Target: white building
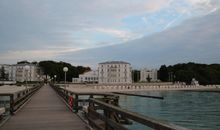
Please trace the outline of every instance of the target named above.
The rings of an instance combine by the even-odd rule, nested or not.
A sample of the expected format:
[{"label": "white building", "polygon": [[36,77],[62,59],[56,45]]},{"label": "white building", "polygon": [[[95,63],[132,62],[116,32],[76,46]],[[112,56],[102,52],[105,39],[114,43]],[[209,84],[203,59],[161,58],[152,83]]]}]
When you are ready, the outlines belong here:
[{"label": "white building", "polygon": [[142,82],[147,82],[148,81],[147,79],[149,76],[150,80],[150,81],[154,82],[158,81],[158,79],[157,72],[158,74],[157,69],[152,69],[150,70],[146,68],[142,69],[141,68],[140,74],[141,72],[140,77],[141,75],[140,80]]},{"label": "white building", "polygon": [[79,78],[73,78],[72,81],[74,83],[98,83],[98,72],[96,69],[95,71],[91,71],[87,72],[84,73],[79,75]]},{"label": "white building", "polygon": [[[27,80],[28,81],[39,81],[40,79],[39,80],[40,76],[39,78],[40,73],[40,69],[37,65],[33,64],[15,64],[17,65],[12,65],[14,66],[16,70],[15,79],[16,81],[23,82]],[[27,68],[24,67],[27,66]]]},{"label": "white building", "polygon": [[98,68],[98,72],[99,78],[98,83],[102,84],[113,83],[132,83],[131,70],[131,64],[126,62],[120,61],[111,61],[107,62],[99,63]]},{"label": "white building", "polygon": [[14,65],[10,65],[9,74],[9,80],[12,81],[16,81],[16,66]]},{"label": "white building", "polygon": [[[39,81],[41,80],[40,77],[41,74],[40,69],[37,65],[33,64],[29,64],[25,63],[26,64],[16,64],[12,65],[2,64],[0,66],[0,70],[3,66],[4,68],[6,76],[7,74],[7,79],[10,81],[14,81],[23,82],[27,80],[28,81]],[[28,66],[28,70],[25,70],[25,66]]]},{"label": "white building", "polygon": [[199,83],[194,77],[191,82],[191,85],[199,86]]}]

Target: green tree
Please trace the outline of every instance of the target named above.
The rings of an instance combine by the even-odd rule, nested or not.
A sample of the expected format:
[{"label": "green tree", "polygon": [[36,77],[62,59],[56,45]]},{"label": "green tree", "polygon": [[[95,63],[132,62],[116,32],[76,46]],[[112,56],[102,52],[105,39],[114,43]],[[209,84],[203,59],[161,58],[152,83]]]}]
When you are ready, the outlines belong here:
[{"label": "green tree", "polygon": [[91,70],[89,67],[77,66],[73,66],[70,64],[65,62],[59,61],[61,62],[49,61],[42,61],[38,63],[40,64],[39,65],[42,69],[45,75],[49,75],[50,77],[54,77],[54,75],[57,75],[56,80],[59,81],[64,81],[64,74],[63,69],[64,67],[68,67],[68,72],[66,73],[67,75],[67,81],[72,81],[73,76],[74,77],[78,77],[80,73],[81,74]]},{"label": "green tree", "polygon": [[159,70],[158,73],[158,77],[161,81],[166,82],[168,81],[168,70],[166,66],[167,65],[162,65]]},{"label": "green tree", "polygon": [[6,80],[6,78],[5,69],[3,65],[1,68],[0,74],[1,73],[0,77],[1,76],[0,80],[1,79],[2,80]]},{"label": "green tree", "polygon": [[190,63],[185,63],[177,64],[170,66],[167,67],[167,70],[165,66],[161,66],[161,67],[158,73],[159,77],[159,79],[163,79],[163,80],[160,81],[164,81],[164,73],[167,71],[168,73],[172,73],[171,72],[175,75],[174,81],[178,81],[185,82],[190,85],[192,78],[194,78],[199,81],[199,83],[203,85],[212,84],[220,84],[220,64],[210,64],[212,65],[194,63],[192,62],[188,62]]},{"label": "green tree", "polygon": [[17,62],[17,64],[27,64],[31,63],[26,60],[22,61]]},{"label": "green tree", "polygon": [[133,82],[139,82],[140,80],[140,71],[138,70],[133,70],[132,72],[132,76]]}]

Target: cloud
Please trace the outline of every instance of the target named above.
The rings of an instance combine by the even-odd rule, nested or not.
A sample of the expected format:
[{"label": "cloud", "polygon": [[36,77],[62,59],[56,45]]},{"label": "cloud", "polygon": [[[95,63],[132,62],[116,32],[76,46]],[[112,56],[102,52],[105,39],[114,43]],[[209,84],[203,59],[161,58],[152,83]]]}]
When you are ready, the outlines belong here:
[{"label": "cloud", "polygon": [[126,41],[130,40],[135,39],[138,37],[140,37],[140,35],[138,34],[133,33],[130,31],[117,29],[111,28],[102,28],[96,27],[98,28],[94,28],[86,29],[86,31],[97,32],[98,32],[111,35],[112,36],[117,37],[121,39],[123,40],[121,41]]},{"label": "cloud", "polygon": [[18,51],[9,51],[5,53],[0,53],[0,61],[4,61],[8,63],[11,63],[13,61],[30,60],[31,61],[36,60],[34,61],[38,60],[55,59],[56,59],[56,56],[61,56],[63,54],[72,52],[81,50],[80,48],[76,49],[71,49],[63,47],[58,47],[60,48],[54,48],[51,50],[34,50]]},{"label": "cloud", "polygon": [[[220,4],[219,0],[140,0],[110,0],[86,0],[81,1],[75,0],[66,0],[62,1],[58,0],[17,0],[15,1],[5,0],[0,2],[0,50],[2,62],[6,61],[7,58],[13,60],[21,58],[41,58],[40,54],[45,54],[45,57],[51,58],[60,54],[62,56],[64,52],[60,52],[57,48],[63,49],[62,46],[75,50],[93,48],[110,45],[121,43],[141,37],[144,35],[151,35],[156,32],[159,32],[165,29],[176,26],[186,19],[203,14],[212,13],[218,9]],[[43,50],[50,50],[47,52]],[[182,17],[177,17],[182,15]]]},{"label": "cloud", "polygon": [[178,26],[150,36],[130,41],[125,44],[111,46],[94,49],[90,49],[67,54],[65,56],[65,60],[72,61],[85,64],[89,64],[92,66],[96,66],[100,62],[108,60],[124,60],[130,62],[135,67],[158,67],[163,64],[174,64],[180,62],[189,62],[189,61],[205,63],[220,63],[219,53],[220,47],[220,29],[216,27],[220,26],[220,10],[217,11],[204,17],[200,17],[185,21],[183,24]]}]

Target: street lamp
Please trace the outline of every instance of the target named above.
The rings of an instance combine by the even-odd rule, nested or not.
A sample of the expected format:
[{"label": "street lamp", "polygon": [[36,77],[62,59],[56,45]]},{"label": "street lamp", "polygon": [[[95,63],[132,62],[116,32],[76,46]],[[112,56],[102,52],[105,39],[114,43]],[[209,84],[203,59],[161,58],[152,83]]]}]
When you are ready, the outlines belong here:
[{"label": "street lamp", "polygon": [[68,67],[64,67],[63,70],[65,74],[65,90],[66,88],[66,72],[68,71]]},{"label": "street lamp", "polygon": [[54,75],[54,81],[56,84],[56,81],[57,75]]},{"label": "street lamp", "polygon": [[25,73],[26,85],[26,90],[27,88],[27,84],[28,76],[28,72],[30,68],[30,66],[26,65],[24,67]]},{"label": "street lamp", "polygon": [[40,75],[38,73],[37,78],[38,83],[40,80]]}]

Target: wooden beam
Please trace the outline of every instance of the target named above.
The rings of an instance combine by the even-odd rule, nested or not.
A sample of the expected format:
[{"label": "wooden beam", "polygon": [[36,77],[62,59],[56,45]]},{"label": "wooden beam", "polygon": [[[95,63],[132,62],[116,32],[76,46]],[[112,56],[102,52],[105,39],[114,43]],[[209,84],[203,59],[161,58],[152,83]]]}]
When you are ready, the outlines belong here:
[{"label": "wooden beam", "polygon": [[164,97],[157,96],[153,96],[143,95],[130,93],[114,92],[113,93],[121,95],[135,96],[142,97],[149,98],[162,99],[163,101]]}]

